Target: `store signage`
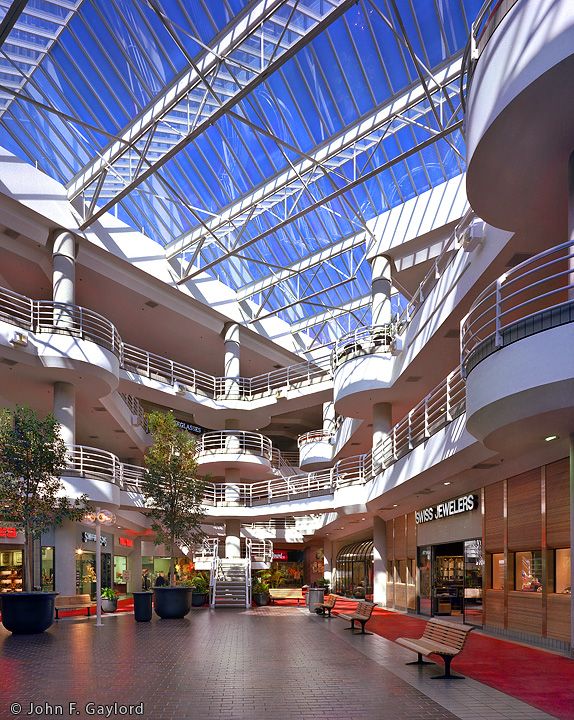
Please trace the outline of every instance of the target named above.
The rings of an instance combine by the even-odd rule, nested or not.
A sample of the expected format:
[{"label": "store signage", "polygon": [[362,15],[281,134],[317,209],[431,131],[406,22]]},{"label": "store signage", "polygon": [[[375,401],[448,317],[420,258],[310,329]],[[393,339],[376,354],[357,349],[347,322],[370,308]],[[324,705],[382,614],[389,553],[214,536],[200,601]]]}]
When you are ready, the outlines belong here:
[{"label": "store signage", "polygon": [[273,560],[276,561],[287,561],[288,559],[288,552],[285,550],[275,550],[273,553]]},{"label": "store signage", "polygon": [[[96,534],[89,532],[82,532],[82,542],[86,543],[89,542],[96,542]],[[101,546],[107,546],[107,538],[104,536],[100,536],[100,542]]]},{"label": "store signage", "polygon": [[14,527],[0,527],[0,538],[16,538],[17,536],[17,529]]},{"label": "store signage", "polygon": [[201,435],[205,429],[202,427],[186,421],[176,419],[175,422],[178,427],[191,433]]},{"label": "store signage", "polygon": [[462,513],[472,511],[478,508],[478,496],[470,494],[459,497],[455,499],[448,500],[431,507],[425,508],[419,511],[415,512],[416,523],[419,524],[448,517]]},{"label": "store signage", "polygon": [[120,535],[119,540],[119,544],[122,546],[129,547],[133,547],[133,540],[126,537],[121,537]]}]

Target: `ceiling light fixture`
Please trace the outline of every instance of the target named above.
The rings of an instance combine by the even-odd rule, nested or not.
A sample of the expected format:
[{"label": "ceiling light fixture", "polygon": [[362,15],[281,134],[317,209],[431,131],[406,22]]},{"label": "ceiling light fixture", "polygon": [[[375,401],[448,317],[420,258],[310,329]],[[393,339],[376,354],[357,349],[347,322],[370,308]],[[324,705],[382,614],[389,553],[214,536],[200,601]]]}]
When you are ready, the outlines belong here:
[{"label": "ceiling light fixture", "polygon": [[442,484],[446,486],[447,486],[451,484],[451,482],[450,481],[446,481]]},{"label": "ceiling light fixture", "polygon": [[555,435],[550,435],[546,437],[545,436],[545,441],[548,442],[555,440],[559,438],[559,436]]}]

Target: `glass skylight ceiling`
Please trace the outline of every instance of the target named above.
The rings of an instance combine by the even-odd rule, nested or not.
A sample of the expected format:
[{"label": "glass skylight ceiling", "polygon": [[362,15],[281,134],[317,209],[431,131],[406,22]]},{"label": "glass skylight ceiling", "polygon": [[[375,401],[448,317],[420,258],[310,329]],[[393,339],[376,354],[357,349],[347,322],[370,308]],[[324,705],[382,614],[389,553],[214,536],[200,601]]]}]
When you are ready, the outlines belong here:
[{"label": "glass skylight ceiling", "polygon": [[[275,314],[324,343],[369,319],[370,268],[364,257],[370,241],[366,221],[465,170],[459,99],[460,57],[481,2],[475,0],[160,0],[30,0],[1,49],[1,143],[69,187],[70,197],[83,199],[87,226],[106,209],[160,243],[186,283],[204,270],[237,291],[239,300],[251,300],[255,320]],[[0,11],[5,14],[11,3],[0,0]]]}]

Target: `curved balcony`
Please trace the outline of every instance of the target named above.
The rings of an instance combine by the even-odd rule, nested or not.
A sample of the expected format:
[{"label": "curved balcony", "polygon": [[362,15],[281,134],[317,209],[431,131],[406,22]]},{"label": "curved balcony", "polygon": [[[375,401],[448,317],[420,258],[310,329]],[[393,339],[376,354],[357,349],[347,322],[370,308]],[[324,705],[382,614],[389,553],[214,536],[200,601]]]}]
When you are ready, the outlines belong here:
[{"label": "curved balcony", "polygon": [[238,469],[242,477],[257,479],[268,476],[271,470],[271,463],[273,452],[271,440],[260,433],[236,430],[224,430],[203,433],[197,441],[198,466],[202,473],[221,475],[227,469]]},{"label": "curved balcony", "polygon": [[371,417],[371,404],[385,400],[385,392],[391,385],[393,363],[392,352],[392,344],[399,331],[398,324],[390,323],[385,325],[369,327],[361,327],[337,340],[331,356],[331,363],[334,381],[334,400],[337,413],[346,417],[364,418]]},{"label": "curved balcony", "polygon": [[568,242],[552,248],[529,259],[499,278],[482,292],[473,304],[461,327],[462,359],[463,369],[467,376],[467,426],[470,432],[492,449],[503,451],[509,443],[533,441],[545,432],[557,435],[570,432],[574,418],[572,399],[574,395],[574,361],[572,353],[574,342],[574,242]]},{"label": "curved balcony", "polygon": [[321,429],[308,432],[298,437],[299,459],[299,463],[300,467],[312,470],[319,469],[327,465],[332,461],[333,455],[333,444],[336,433],[332,430],[325,430]]},{"label": "curved balcony", "polygon": [[467,55],[469,65],[468,100],[465,121],[465,136],[467,151],[467,191],[470,204],[479,215],[492,225],[507,230],[535,229],[551,233],[559,231],[559,219],[566,217],[567,175],[568,158],[572,150],[571,128],[574,123],[574,100],[564,91],[574,73],[574,16],[570,2],[563,0],[491,0],[486,2],[473,27]]}]

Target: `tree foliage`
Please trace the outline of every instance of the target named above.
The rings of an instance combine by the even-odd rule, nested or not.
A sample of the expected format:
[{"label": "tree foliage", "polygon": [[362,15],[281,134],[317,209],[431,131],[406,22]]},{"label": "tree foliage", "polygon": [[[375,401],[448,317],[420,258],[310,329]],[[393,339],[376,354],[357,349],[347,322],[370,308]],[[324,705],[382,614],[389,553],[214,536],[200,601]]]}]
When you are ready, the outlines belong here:
[{"label": "tree foliage", "polygon": [[49,528],[60,524],[65,520],[80,520],[89,508],[86,496],[71,500],[63,494],[63,485],[60,478],[67,466],[66,447],[60,435],[60,425],[51,414],[41,420],[33,409],[26,407],[18,407],[14,410],[4,409],[0,411],[0,521],[13,524],[25,534],[25,589],[29,592],[32,588],[33,539]]},{"label": "tree foliage", "polygon": [[148,422],[153,441],[145,456],[146,473],[143,478],[141,486],[156,537],[156,544],[164,543],[169,546],[171,554],[170,571],[171,585],[175,584],[174,569],[174,552],[176,543],[191,547],[202,539],[204,535],[200,527],[204,514],[201,504],[203,499],[205,483],[197,474],[196,447],[195,441],[188,432],[178,428],[173,414],[156,411],[148,414]]}]

